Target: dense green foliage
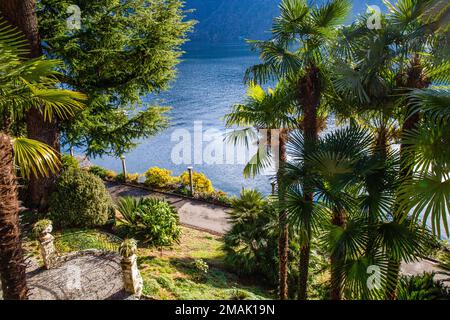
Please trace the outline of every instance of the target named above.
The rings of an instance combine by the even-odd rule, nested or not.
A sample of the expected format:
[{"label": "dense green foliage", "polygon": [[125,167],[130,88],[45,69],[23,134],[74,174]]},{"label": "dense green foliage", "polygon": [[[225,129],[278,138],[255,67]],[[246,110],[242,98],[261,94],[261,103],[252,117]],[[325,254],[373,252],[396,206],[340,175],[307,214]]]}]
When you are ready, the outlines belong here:
[{"label": "dense green foliage", "polygon": [[258,275],[263,276],[272,283],[276,283],[277,246],[276,235],[273,224],[276,220],[276,215],[274,215],[274,210],[270,210],[269,205],[262,195],[255,190],[250,190],[242,189],[240,197],[232,201],[232,209],[229,220],[232,226],[231,230],[224,236],[224,251],[227,253],[225,261],[229,267],[239,274],[250,275]]},{"label": "dense green foliage", "polygon": [[61,157],[61,169],[62,171],[71,170],[79,170],[80,168],[79,162],[78,162],[76,158],[69,155],[63,154]]},{"label": "dense green foliage", "polygon": [[51,195],[49,215],[57,227],[92,227],[106,225],[112,208],[112,201],[108,192],[102,180],[89,172],[68,170],[62,173],[57,182],[57,190]]},{"label": "dense green foliage", "polygon": [[[277,287],[278,277],[278,225],[276,205],[263,197],[258,191],[242,189],[240,196],[231,200],[232,209],[229,220],[232,226],[230,230],[224,237],[225,262],[228,268],[237,274],[256,279],[263,278],[266,285],[272,288]],[[313,299],[321,299],[328,298],[329,278],[329,265],[323,250],[316,250],[312,253],[310,279],[314,284],[309,293]],[[291,297],[295,297],[297,292],[298,266],[299,237],[292,228],[290,236],[289,259],[289,276],[288,280],[292,288],[290,293]]]},{"label": "dense green foliage", "polygon": [[399,283],[397,298],[400,300],[450,300],[450,291],[445,285],[442,281],[438,281],[434,280],[434,274],[426,273],[420,276],[403,276]]},{"label": "dense green foliage", "polygon": [[47,229],[53,224],[51,220],[47,219],[42,219],[38,221],[33,225],[33,233],[36,238],[38,238],[43,232],[47,230],[50,232],[52,231]]},{"label": "dense green foliage", "polygon": [[181,231],[178,222],[178,215],[175,209],[169,203],[164,200],[153,198],[141,198],[125,197],[118,200],[118,209],[121,215],[118,219],[118,223],[119,231],[127,236],[141,241],[146,244],[151,245],[156,247],[169,246],[178,241],[180,236]]},{"label": "dense green foliage", "polygon": [[[47,56],[61,58],[64,62],[62,69],[64,75],[59,78],[62,83],[85,92],[89,97],[89,107],[77,117],[74,123],[63,123],[64,143],[87,149],[85,154],[92,155],[110,154],[118,156],[124,154],[136,145],[136,139],[147,137],[166,127],[167,121],[163,114],[168,109],[150,105],[141,101],[140,97],[151,92],[158,92],[167,88],[169,81],[175,77],[177,63],[182,52],[180,46],[186,41],[186,34],[192,26],[192,22],[185,21],[181,2],[177,0],[124,0],[78,1],[38,0],[39,29],[43,42],[43,50]],[[81,29],[68,29],[67,20],[71,15],[66,13],[69,5],[77,5],[81,10]]]},{"label": "dense green foliage", "polygon": [[0,17],[0,75],[0,131],[17,138],[12,139],[15,152],[14,159],[15,164],[20,170],[22,177],[28,178],[32,175],[37,176],[46,176],[58,170],[60,163],[54,149],[37,140],[27,139],[24,128],[27,114],[31,108],[35,108],[44,115],[46,121],[51,121],[56,118],[68,120],[84,108],[83,102],[86,98],[84,94],[57,88],[57,78],[59,74],[56,70],[62,65],[60,60],[46,60],[42,58],[24,60],[20,58],[28,53],[28,48],[23,36]]},{"label": "dense green foliage", "polygon": [[93,165],[95,166],[90,166],[88,170],[91,173],[103,179],[104,178],[107,176],[107,172],[108,170],[100,166]]}]

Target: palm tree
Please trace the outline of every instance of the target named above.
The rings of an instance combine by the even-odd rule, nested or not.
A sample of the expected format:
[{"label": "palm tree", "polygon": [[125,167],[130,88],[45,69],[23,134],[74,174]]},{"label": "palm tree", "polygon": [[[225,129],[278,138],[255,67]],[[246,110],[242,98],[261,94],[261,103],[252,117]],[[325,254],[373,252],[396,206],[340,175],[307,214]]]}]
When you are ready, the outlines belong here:
[{"label": "palm tree", "polygon": [[[274,22],[272,29],[273,38],[268,41],[251,41],[253,47],[260,51],[262,63],[249,68],[246,72],[246,79],[262,82],[275,78],[280,79],[289,78],[297,80],[297,99],[303,115],[303,129],[305,140],[305,152],[309,153],[313,151],[318,138],[318,129],[317,112],[321,104],[327,76],[324,68],[328,61],[328,48],[337,35],[337,29],[345,20],[351,8],[351,2],[346,0],[332,0],[319,7],[308,6],[306,0],[283,0],[280,5],[281,14]],[[307,241],[301,250],[300,267],[299,299],[306,299],[309,258],[310,249]],[[305,207],[305,210],[312,210],[313,194],[313,186],[311,174],[305,174],[304,193],[304,201],[312,204]],[[305,170],[308,171],[309,164],[305,162]],[[309,211],[305,216],[311,216]]]},{"label": "palm tree", "polygon": [[[225,117],[227,127],[238,126],[243,127],[243,129],[235,130],[228,138],[236,143],[243,142],[248,146],[250,141],[254,140],[258,137],[260,130],[268,130],[268,135],[263,137],[268,140],[259,145],[258,151],[252,158],[244,169],[244,176],[256,175],[265,169],[270,168],[275,160],[276,153],[271,153],[269,148],[273,147],[272,143],[276,144],[278,148],[279,164],[280,169],[277,175],[278,195],[280,199],[284,199],[285,188],[281,177],[284,164],[286,161],[286,144],[288,140],[289,131],[295,124],[295,120],[292,115],[293,109],[293,104],[289,85],[285,82],[280,82],[273,91],[271,88],[266,93],[261,86],[251,83],[248,89],[246,103],[242,105],[235,105],[231,113],[227,114]],[[287,299],[288,265],[289,235],[286,220],[286,212],[280,208],[279,213],[280,234],[279,237],[279,267],[280,299]],[[279,140],[273,142],[274,135]]]},{"label": "palm tree", "polygon": [[[2,0],[0,3],[0,9],[1,15],[10,25],[15,27],[20,30],[27,41],[27,51],[21,56],[29,58],[39,58],[42,54],[38,24],[38,18],[36,12],[36,0]],[[39,108],[28,108],[27,113],[26,122],[27,138],[44,142],[58,152],[60,148],[60,143],[59,126],[57,117],[53,117],[52,121],[48,121],[40,111]],[[31,175],[28,182],[28,197],[27,201],[32,209],[37,209],[44,212],[48,206],[49,195],[54,190],[58,170],[52,173],[50,169],[46,177]]]},{"label": "palm tree", "polygon": [[[379,30],[369,30],[366,26],[366,17],[362,17],[351,26],[342,30],[340,45],[336,50],[339,67],[332,73],[338,76],[334,80],[334,86],[337,92],[344,96],[342,100],[350,100],[356,102],[355,112],[368,111],[381,113],[386,121],[396,120],[400,129],[400,157],[401,173],[399,178],[405,186],[410,185],[412,181],[415,161],[414,148],[408,144],[408,132],[417,129],[421,125],[422,115],[418,112],[413,112],[413,100],[409,97],[409,92],[426,88],[432,84],[443,85],[450,83],[448,58],[441,46],[448,41],[447,36],[437,33],[440,28],[433,19],[426,15],[428,9],[434,1],[430,0],[400,0],[394,5],[386,2],[389,12],[384,18],[384,26]],[[400,261],[392,260],[390,264],[393,286],[385,292],[388,297],[395,298],[395,290],[396,282],[394,275],[399,273]],[[400,223],[408,214],[404,207],[397,202],[394,219]],[[389,143],[385,128],[379,136],[379,142]],[[382,149],[386,147],[381,143]]]},{"label": "palm tree", "polygon": [[[262,194],[255,190],[242,189],[239,198],[233,199],[233,208],[230,213],[229,218],[232,228],[227,233],[224,238],[224,251],[227,252],[226,261],[229,265],[237,266],[242,274],[253,274],[258,268],[262,275],[273,274],[273,266],[272,259],[276,258],[273,254],[276,250],[276,243],[267,240],[275,238],[277,234],[272,230],[271,225],[277,218],[269,207],[269,203]],[[268,273],[263,271],[269,270]]]},{"label": "palm tree", "polygon": [[84,95],[70,91],[56,88],[56,73],[54,69],[60,64],[56,61],[39,59],[33,59],[24,61],[20,58],[27,53],[25,42],[18,31],[14,30],[4,22],[0,22],[0,50],[2,54],[0,58],[0,113],[2,121],[0,128],[0,273],[4,299],[27,299],[27,292],[23,251],[21,245],[19,219],[19,205],[17,190],[16,166],[18,166],[22,177],[28,178],[32,175],[45,176],[51,172],[55,172],[59,165],[59,161],[56,152],[50,147],[38,141],[25,138],[19,136],[13,138],[11,134],[21,132],[20,127],[24,122],[24,118],[30,108],[38,108],[47,121],[51,121],[54,117],[67,118],[73,115],[74,111],[84,107],[80,101],[85,99]]},{"label": "palm tree", "polygon": [[[331,290],[330,295],[332,299],[351,298],[380,298],[381,288],[388,286],[390,277],[388,263],[393,258],[408,262],[416,260],[427,253],[431,240],[430,234],[417,224],[408,221],[398,222],[393,219],[395,204],[395,191],[400,169],[398,157],[398,153],[392,152],[381,154],[373,135],[366,130],[355,126],[351,126],[326,135],[319,141],[316,151],[309,155],[304,154],[304,139],[298,131],[292,135],[288,148],[291,160],[287,167],[288,179],[292,184],[287,196],[287,207],[291,223],[299,223],[303,229],[308,229],[320,236],[320,243],[330,252],[331,272]],[[313,215],[309,217],[304,217],[302,188],[304,160],[307,156],[314,165],[311,169],[315,174],[315,180]],[[368,275],[367,271],[370,266],[380,267],[380,289],[372,291],[367,286]]]},{"label": "palm tree", "polygon": [[399,187],[399,205],[401,211],[410,212],[414,220],[422,219],[424,225],[428,220],[433,232],[440,237],[444,230],[448,237],[449,233],[448,221],[450,214],[450,200],[448,196],[450,192],[450,156],[448,148],[450,141],[450,90],[444,89],[427,88],[429,89],[416,90],[409,93],[409,97],[413,113],[420,113],[423,119],[420,126],[405,133],[404,137],[406,160],[413,164],[414,170],[410,179]]}]

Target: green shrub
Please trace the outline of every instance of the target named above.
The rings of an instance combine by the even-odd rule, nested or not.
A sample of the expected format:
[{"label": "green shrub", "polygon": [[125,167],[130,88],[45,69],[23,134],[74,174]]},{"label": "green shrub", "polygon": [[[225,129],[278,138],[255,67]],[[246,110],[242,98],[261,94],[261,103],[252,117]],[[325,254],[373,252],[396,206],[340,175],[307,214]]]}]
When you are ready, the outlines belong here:
[{"label": "green shrub", "polygon": [[169,246],[174,242],[178,241],[181,234],[181,230],[178,224],[178,215],[174,208],[169,203],[164,200],[153,198],[141,198],[126,197],[119,199],[118,210],[123,217],[118,218],[118,222],[119,231],[124,233],[126,236],[136,238],[144,243],[158,247]]},{"label": "green shrub", "polygon": [[434,280],[434,274],[430,273],[424,273],[423,275],[417,276],[402,276],[400,280],[398,289],[397,290],[397,300],[450,300],[450,292],[448,288],[446,288],[442,281],[438,281]]},{"label": "green shrub", "polygon": [[71,170],[79,170],[80,168],[80,166],[78,161],[76,158],[69,155],[63,154],[61,157],[61,169],[62,171]]},{"label": "green shrub", "polygon": [[118,175],[115,171],[111,170],[107,170],[105,174],[105,177],[104,178],[108,180],[116,180]]},{"label": "green shrub", "polygon": [[[275,206],[264,198],[262,194],[255,190],[249,190],[243,189],[239,197],[231,199],[232,207],[230,214],[229,220],[231,228],[224,237],[224,243],[223,247],[225,254],[225,263],[228,269],[239,275],[250,277],[260,280],[262,277],[263,281],[275,289],[278,284],[278,213]],[[289,278],[288,280],[291,288],[290,292],[294,297],[296,293],[298,274],[298,257],[300,250],[298,234],[290,231],[289,248]]]},{"label": "green shrub", "polygon": [[50,215],[56,226],[63,227],[88,227],[101,226],[107,223],[112,203],[110,196],[102,180],[89,172],[69,170],[62,173],[57,182],[57,187],[55,192],[51,195],[50,204]]},{"label": "green shrub", "polygon": [[89,167],[88,171],[93,174],[103,179],[106,177],[108,170],[100,166],[98,166],[94,165],[94,166]]},{"label": "green shrub", "polygon": [[195,192],[194,196],[195,198],[205,200],[214,203],[222,204],[231,206],[232,202],[232,198],[228,196],[228,194],[223,191],[219,190],[213,190],[215,191],[209,193]]},{"label": "green shrub", "polygon": [[260,193],[255,190],[247,190],[243,189],[239,197],[232,201],[233,209],[230,213],[229,220],[232,226],[230,230],[224,237],[225,263],[235,272],[242,275],[257,275],[265,277],[270,283],[275,284],[277,280],[277,236],[271,225],[277,218],[276,214],[269,208],[268,203]]},{"label": "green shrub", "polygon": [[[200,193],[213,193],[214,189],[211,180],[210,180],[202,173],[197,172],[193,172],[193,179],[194,191]],[[189,174],[188,172],[184,172],[180,177],[181,182],[183,186],[189,187],[190,185],[190,179]]]},{"label": "green shrub", "polygon": [[145,175],[146,179],[144,183],[151,187],[160,188],[165,188],[170,186],[176,183],[176,178],[171,176],[173,172],[169,170],[156,167],[151,167],[153,168],[148,169]]}]

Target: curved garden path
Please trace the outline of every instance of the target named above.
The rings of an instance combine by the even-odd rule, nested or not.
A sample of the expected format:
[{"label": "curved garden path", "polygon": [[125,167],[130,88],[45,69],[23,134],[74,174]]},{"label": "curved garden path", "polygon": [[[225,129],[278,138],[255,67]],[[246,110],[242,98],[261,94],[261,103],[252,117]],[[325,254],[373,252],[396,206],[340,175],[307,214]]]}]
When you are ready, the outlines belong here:
[{"label": "curved garden path", "polygon": [[224,235],[230,227],[227,217],[228,216],[227,211],[230,209],[223,206],[210,204],[205,202],[174,195],[151,191],[147,189],[127,184],[122,184],[114,182],[105,182],[106,185],[113,199],[126,196],[143,197],[154,197],[163,198],[166,200],[177,209],[180,219],[181,224],[189,227],[219,235]]},{"label": "curved garden path", "polygon": [[116,254],[112,253],[90,252],[79,252],[70,256],[66,257],[65,261],[56,268],[48,270],[44,270],[36,267],[31,264],[27,273],[29,290],[31,300],[97,300],[120,299],[125,299],[129,296],[123,290],[122,272],[120,264],[120,257]]}]

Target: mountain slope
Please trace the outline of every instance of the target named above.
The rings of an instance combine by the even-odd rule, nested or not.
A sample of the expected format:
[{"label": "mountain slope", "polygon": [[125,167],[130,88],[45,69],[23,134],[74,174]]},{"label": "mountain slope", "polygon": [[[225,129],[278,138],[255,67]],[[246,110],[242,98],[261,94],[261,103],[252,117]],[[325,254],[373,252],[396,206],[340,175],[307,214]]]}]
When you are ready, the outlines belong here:
[{"label": "mountain slope", "polygon": [[[186,9],[195,9],[195,12],[188,14],[189,18],[199,21],[195,28],[195,32],[191,35],[191,39],[195,40],[215,42],[230,42],[237,41],[244,38],[249,39],[263,39],[268,37],[273,18],[277,16],[279,12],[278,6],[281,0],[186,0]],[[357,14],[366,11],[367,5],[377,5],[383,9],[382,0],[355,0],[353,3],[353,17]],[[319,0],[318,3],[325,1]],[[349,20],[353,20],[351,16]]]}]

